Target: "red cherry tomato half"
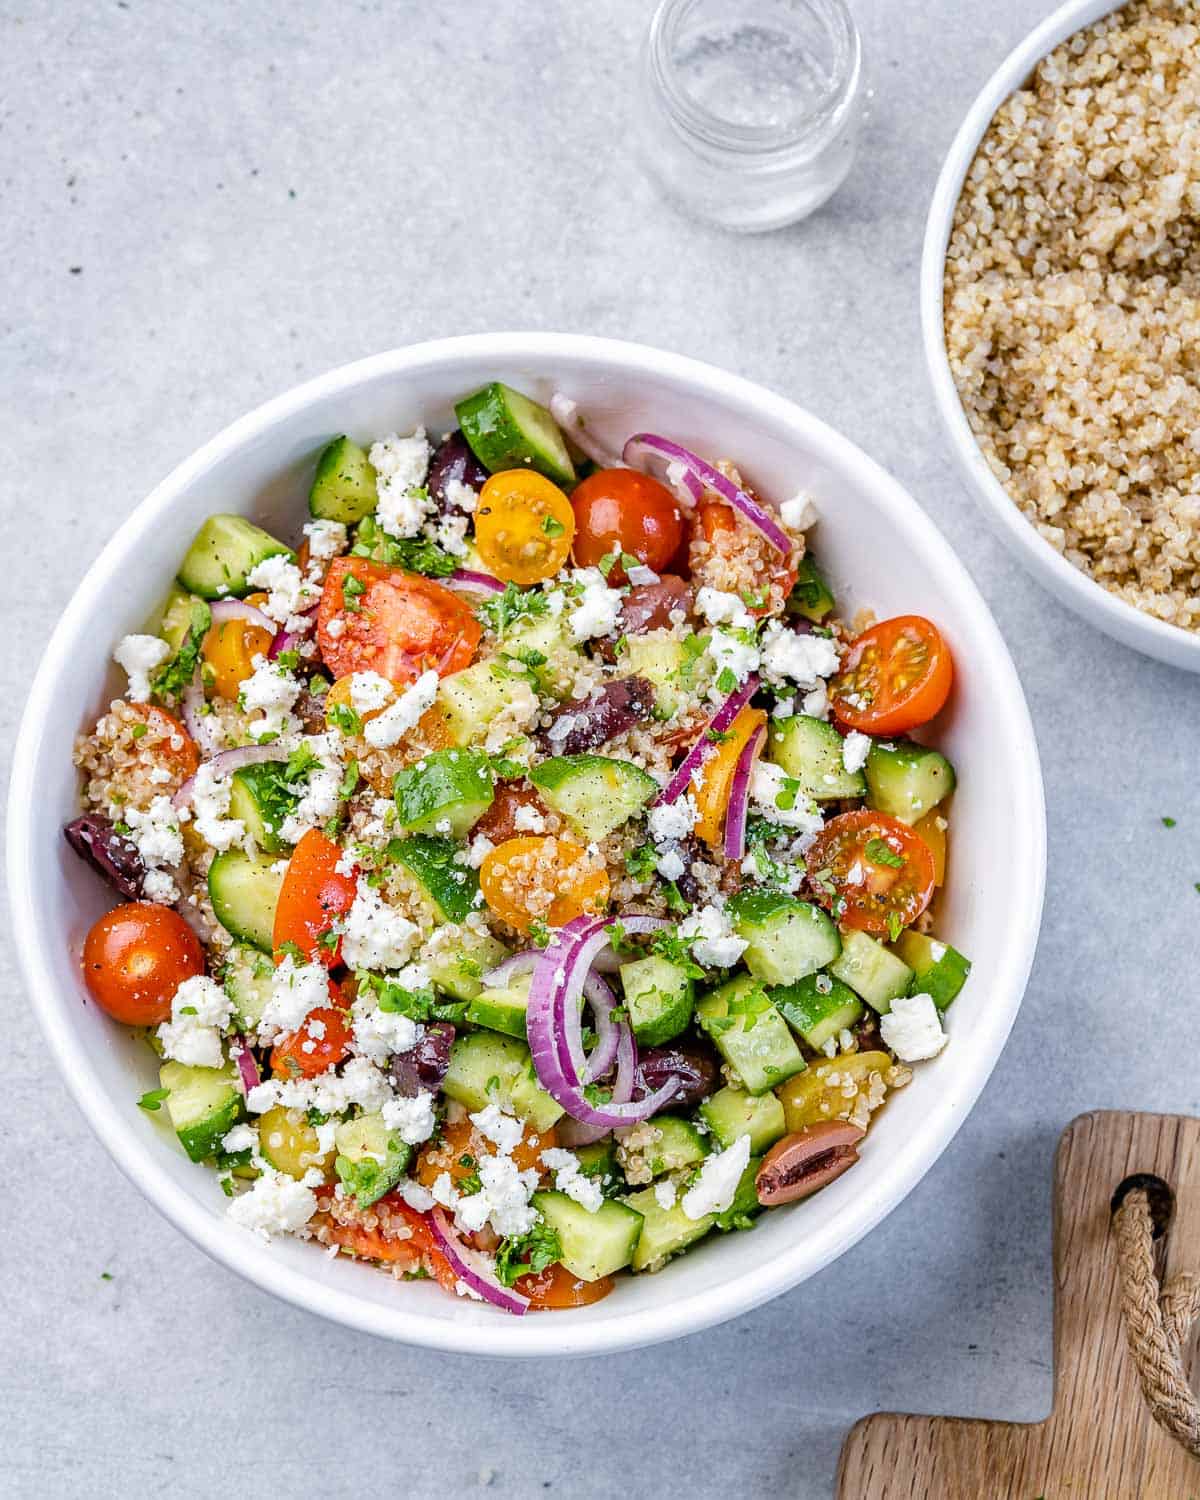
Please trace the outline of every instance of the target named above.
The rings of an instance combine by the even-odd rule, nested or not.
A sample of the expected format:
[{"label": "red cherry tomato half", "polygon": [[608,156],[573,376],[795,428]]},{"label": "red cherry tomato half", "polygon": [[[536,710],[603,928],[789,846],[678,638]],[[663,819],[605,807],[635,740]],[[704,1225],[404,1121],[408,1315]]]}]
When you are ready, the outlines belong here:
[{"label": "red cherry tomato half", "polygon": [[295,945],[305,957],[333,967],[340,957],[341,939],[332,942],[330,935],[335,918],[347,912],[355,899],[356,876],[343,874],[337,868],[344,851],[317,829],[305,833],[292,853],[281,887],[274,919],[273,944],[277,956],[288,946]]},{"label": "red cherry tomato half", "polygon": [[183,917],[172,909],[149,902],[134,902],[117,907],[94,923],[85,940],[82,959],[85,981],[94,1000],[113,1018],[128,1025],[151,1026],[170,1020],[172,998],[181,983],[204,972],[204,956],[198,939]]},{"label": "red cherry tomato half", "polygon": [[[576,526],[573,548],[576,563],[581,567],[596,566],[606,555],[625,552],[660,574],[676,554],[684,535],[683,519],[678,504],[668,489],[652,477],[630,469],[604,469],[593,473],[579,483],[570,495]],[[610,584],[626,581],[624,571],[618,560],[609,573]]]},{"label": "red cherry tomato half", "polygon": [[936,626],[924,617],[909,615],[882,621],[864,632],[852,643],[832,687],[831,700],[835,716],[848,727],[876,735],[902,734],[931,720],[945,704],[954,678],[950,651]]},{"label": "red cherry tomato half", "polygon": [[886,815],[866,809],[844,813],[829,820],[807,852],[807,877],[818,901],[828,909],[843,927],[895,939],[901,929],[914,922],[929,905],[935,886],[935,863],[927,844],[908,826]]},{"label": "red cherry tomato half", "polygon": [[316,1077],[342,1060],[348,1054],[351,1037],[351,1026],[344,1011],[339,1008],[343,997],[331,980],[329,986],[332,1005],[312,1009],[298,1029],[279,1038],[272,1049],[270,1063],[273,1075],[284,1078]]},{"label": "red cherry tomato half", "polygon": [[327,572],[318,613],[318,642],[324,662],[336,678],[373,670],[399,686],[409,684],[429,669],[444,675],[469,666],[483,631],[466,601],[434,580],[364,558],[344,557],[335,559]]}]

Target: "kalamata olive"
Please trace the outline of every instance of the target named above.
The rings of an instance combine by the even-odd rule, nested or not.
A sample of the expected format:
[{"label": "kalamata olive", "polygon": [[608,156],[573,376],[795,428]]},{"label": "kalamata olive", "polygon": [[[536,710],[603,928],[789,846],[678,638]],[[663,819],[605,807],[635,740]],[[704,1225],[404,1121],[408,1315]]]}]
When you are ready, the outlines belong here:
[{"label": "kalamata olive", "polygon": [[490,475],[477,459],[459,429],[446,436],[433,454],[426,482],[429,493],[443,509],[461,510],[446,492],[446,486],[454,480],[479,491]]},{"label": "kalamata olive", "polygon": [[324,697],[313,693],[308,688],[304,688],[295,701],[292,712],[300,721],[304,734],[315,735],[323,733],[327,728]]},{"label": "kalamata olive", "polygon": [[674,883],[684,899],[691,907],[701,903],[701,887],[691,867],[696,860],[703,858],[704,851],[698,839],[693,835],[689,835],[678,845],[678,851],[683,862],[683,870]]},{"label": "kalamata olive", "polygon": [[412,1098],[422,1092],[439,1090],[449,1065],[451,1047],[455,1037],[455,1028],[450,1022],[434,1022],[425,1026],[423,1036],[408,1052],[393,1054],[388,1068],[396,1090],[403,1097]]},{"label": "kalamata olive", "polygon": [[142,894],[146,873],[146,868],[136,844],[116,831],[110,818],[97,814],[86,814],[67,824],[63,830],[65,838],[74,851],[90,865],[127,901],[137,900]]},{"label": "kalamata olive", "polygon": [[692,600],[692,588],[681,578],[675,575],[663,574],[657,583],[636,585],[630,589],[623,600],[620,619],[622,631],[626,634],[637,634],[671,625],[670,613],[677,610],[690,611]]},{"label": "kalamata olive", "polygon": [[754,1180],[759,1202],[765,1206],[772,1206],[804,1199],[841,1175],[858,1161],[857,1147],[866,1134],[863,1130],[845,1121],[829,1121],[816,1123],[799,1132],[788,1135],[774,1145],[764,1158]]},{"label": "kalamata olive", "polygon": [[718,1060],[700,1044],[689,1042],[685,1045],[669,1044],[648,1049],[641,1054],[638,1069],[638,1084],[635,1088],[635,1098],[660,1089],[669,1079],[677,1078],[682,1086],[666,1107],[673,1109],[693,1105],[713,1092],[719,1080]]},{"label": "kalamata olive", "polygon": [[536,789],[523,779],[497,782],[493,803],[472,828],[472,835],[482,834],[494,844],[499,844],[518,836],[542,830],[520,823],[517,812],[524,807],[544,820],[549,811]]},{"label": "kalamata olive", "polygon": [[549,727],[543,737],[543,745],[552,754],[576,754],[596,748],[618,735],[651,718],[655,701],[654,687],[647,680],[639,677],[624,677],[605,683],[594,696],[582,702],[568,702],[555,710]]}]

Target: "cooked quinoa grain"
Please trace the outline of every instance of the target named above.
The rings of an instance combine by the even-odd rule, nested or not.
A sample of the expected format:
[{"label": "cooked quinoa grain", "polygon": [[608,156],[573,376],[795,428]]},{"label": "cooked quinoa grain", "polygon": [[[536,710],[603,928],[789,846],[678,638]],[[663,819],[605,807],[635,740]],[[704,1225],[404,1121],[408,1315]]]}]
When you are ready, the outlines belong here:
[{"label": "cooked quinoa grain", "polygon": [[1077,567],[1130,604],[1177,626],[1200,630],[1200,4],[1195,0],[1143,0],[1078,33],[1042,61],[1029,83],[999,109],[970,170],[960,199],[947,256],[944,310],[948,358],[967,416],[993,471],[1037,530]]}]

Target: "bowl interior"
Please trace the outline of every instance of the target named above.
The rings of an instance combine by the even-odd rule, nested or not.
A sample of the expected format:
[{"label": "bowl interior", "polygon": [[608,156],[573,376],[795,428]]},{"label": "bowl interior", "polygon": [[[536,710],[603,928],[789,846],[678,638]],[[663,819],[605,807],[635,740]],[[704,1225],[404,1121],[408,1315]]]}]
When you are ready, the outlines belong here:
[{"label": "bowl interior", "polygon": [[[89,572],[45,655],[22,728],[12,793],[10,885],[32,999],[65,1075],[90,1122],[123,1168],[176,1224],[218,1258],[288,1299],[362,1329],[437,1347],[503,1354],[590,1352],[651,1342],[716,1322],[800,1281],[852,1244],[913,1186],[951,1137],[990,1072],[1016,1012],[1037,938],[1044,863],[1044,816],[1037,753],[1025,705],[1010,659],[977,591],[932,524],[893,480],[849,443],[783,399],[706,366],[633,346],[566,337],[497,335],[418,346],[334,372],[244,418],[176,471],[132,516]],[[263,1244],[228,1222],[215,1175],[186,1161],[166,1129],[134,1104],[155,1079],[150,1052],[88,1004],[76,960],[86,928],[109,904],[97,881],[66,848],[58,830],[77,805],[69,745],[121,687],[108,653],[123,632],[139,628],[154,609],[194,529],[213,510],[242,511],[293,542],[299,535],[313,456],[330,435],[344,430],[362,439],[424,423],[438,433],[451,424],[454,399],[496,377],[544,399],[557,387],[579,401],[597,433],[616,444],[635,429],[661,431],[709,456],[731,456],[760,493],[781,500],[802,489],[813,495],[821,517],[812,540],[845,611],[926,612],[936,617],[963,668],[936,735],[958,768],[949,871],[937,929],[973,959],[976,972],[950,1014],[951,1046],[890,1102],[868,1139],[860,1166],[811,1201],[765,1216],[753,1233],[717,1237],[652,1278],[626,1278],[610,1298],[585,1310],[522,1321],[325,1256],[296,1241]]]},{"label": "bowl interior", "polygon": [[981,142],[997,110],[1012,93],[1021,88],[1042,59],[1073,34],[1121,7],[1115,0],[1069,0],[1049,16],[1012,51],[979,92],[956,135],[939,175],[927,219],[921,266],[921,315],[923,343],[937,405],[957,458],[998,535],[1029,570],[1068,607],[1119,642],[1172,665],[1200,673],[1200,635],[1152,617],[1112,593],[1073,565],[1035,530],[993,472],[975,438],[953,380],[945,343],[943,320],[944,263],[961,190]]}]

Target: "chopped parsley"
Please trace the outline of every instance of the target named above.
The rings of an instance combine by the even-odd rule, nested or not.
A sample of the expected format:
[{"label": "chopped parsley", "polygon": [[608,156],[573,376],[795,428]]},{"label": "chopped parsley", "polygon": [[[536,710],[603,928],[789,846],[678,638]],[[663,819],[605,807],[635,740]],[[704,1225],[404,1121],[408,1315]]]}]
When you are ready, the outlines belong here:
[{"label": "chopped parsley", "polygon": [[893,911],[888,914],[888,930],[890,942],[895,943],[903,932],[905,924],[899,912]]},{"label": "chopped parsley", "polygon": [[655,847],[649,842],[627,852],[625,859],[626,869],[631,878],[641,880],[648,879],[654,875],[658,856]]},{"label": "chopped parsley", "polygon": [[874,863],[896,869],[904,868],[905,861],[903,857],[895,852],[883,838],[876,837],[868,841],[865,847],[866,857]]},{"label": "chopped parsley", "polygon": [[157,697],[177,697],[192,683],[200,658],[203,641],[212,623],[211,609],[205,601],[192,598],[189,627],[182,642],[175,654],[155,672],[152,678],[152,690]]},{"label": "chopped parsley", "polygon": [[494,596],[478,605],[475,612],[478,621],[499,637],[520,619],[545,615],[548,610],[548,602],[545,594],[537,590],[524,590],[511,583],[507,583],[502,594]]},{"label": "chopped parsley", "polygon": [[562,1258],[563,1251],[559,1238],[555,1230],[543,1220],[539,1220],[525,1235],[503,1239],[496,1255],[495,1275],[503,1286],[512,1287],[518,1278],[527,1274],[538,1274]]},{"label": "chopped parsley", "polygon": [[138,1107],[148,1112],[157,1112],[168,1097],[170,1092],[169,1088],[159,1088],[146,1093],[137,1100]]},{"label": "chopped parsley", "polygon": [[327,708],[326,715],[329,722],[341,731],[343,735],[359,735],[362,730],[362,721],[359,715],[348,703],[337,703]]},{"label": "chopped parsley", "polygon": [[366,585],[352,573],[348,573],[343,579],[342,584],[343,603],[346,610],[353,613],[361,613],[361,607],[357,601],[366,591]]},{"label": "chopped parsley", "polygon": [[354,973],[359,993],[369,991],[375,995],[380,1009],[386,1013],[404,1015],[421,1024],[433,1020],[460,1023],[465,1016],[466,1002],[443,1002],[432,988],[410,990],[393,981],[379,975],[360,970]]},{"label": "chopped parsley", "polygon": [[1173,828],[1177,825],[1177,821],[1175,818],[1168,816],[1163,816],[1161,819],[1162,825],[1167,828]]},{"label": "chopped parsley", "polygon": [[366,517],[359,524],[354,545],[351,549],[352,555],[369,558],[387,565],[437,578],[446,577],[453,573],[458,565],[454,557],[428,537],[395,538],[385,533],[373,517]]},{"label": "chopped parsley", "polygon": [[547,515],[543,520],[541,529],[548,538],[557,538],[563,535],[566,529],[564,525],[553,516]]}]

